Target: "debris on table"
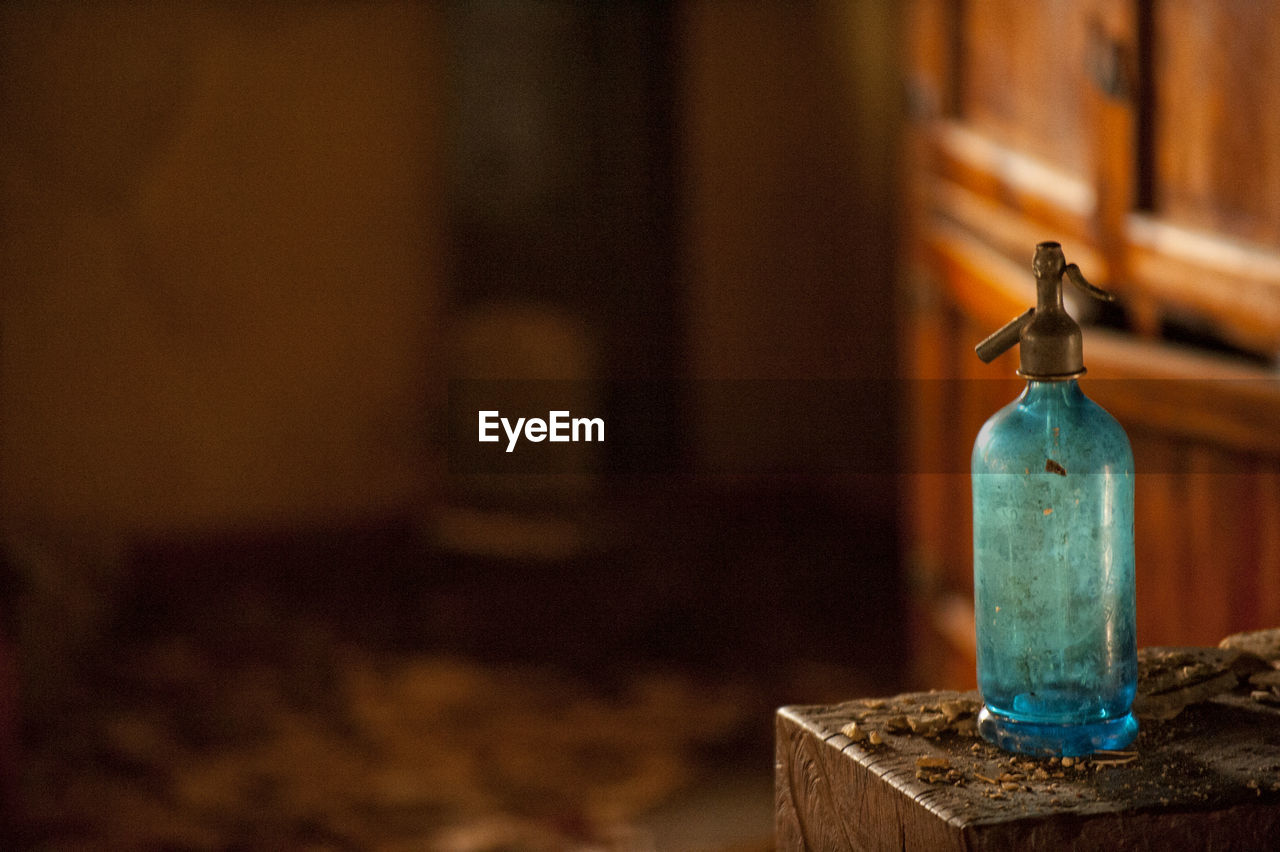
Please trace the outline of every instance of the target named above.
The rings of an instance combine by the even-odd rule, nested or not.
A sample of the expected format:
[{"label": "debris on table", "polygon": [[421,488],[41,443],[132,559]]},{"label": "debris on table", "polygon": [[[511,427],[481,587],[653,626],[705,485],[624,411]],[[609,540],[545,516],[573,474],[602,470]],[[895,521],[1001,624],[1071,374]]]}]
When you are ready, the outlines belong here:
[{"label": "debris on table", "polygon": [[[979,784],[986,797],[999,799],[1015,794],[1036,792],[1058,800],[1061,783],[1107,771],[1141,771],[1142,754],[1138,746],[1125,750],[1099,750],[1086,757],[1038,758],[1006,753],[980,740],[958,752],[955,738],[977,738],[976,717],[982,705],[976,692],[936,691],[848,702],[825,711],[835,720],[845,720],[833,728],[862,749],[883,746],[914,754],[914,777],[925,784]],[[1280,707],[1280,629],[1227,637],[1221,647],[1156,647],[1139,650],[1139,684],[1133,710],[1143,721],[1142,747],[1176,735],[1168,723],[1189,708],[1226,695],[1248,696],[1255,702]],[[924,751],[907,745],[913,738],[945,746]],[[1258,781],[1250,790],[1280,789],[1280,781],[1271,786]],[[1171,764],[1160,767],[1161,779],[1168,779]],[[1070,796],[1088,796],[1084,789],[1073,789]]]},{"label": "debris on table", "polygon": [[[951,735],[921,736],[905,724],[900,732],[883,729],[884,745],[872,749],[868,738],[857,743],[839,732],[854,725],[865,732],[869,726],[955,701],[978,702],[977,693],[929,692],[833,705],[782,708],[777,715],[777,824],[781,847],[799,848],[816,838],[816,848],[909,848],[988,850],[1019,848],[1207,848],[1206,838],[1226,839],[1218,848],[1275,849],[1280,832],[1280,711],[1251,699],[1249,678],[1231,674],[1236,688],[1179,707],[1174,718],[1143,720],[1137,740],[1127,749],[1097,751],[1085,757],[1046,758],[1008,753],[985,741]],[[1175,666],[1164,684],[1190,687],[1222,677],[1221,671],[1199,680],[1180,670],[1194,664]],[[1176,649],[1159,649],[1148,657],[1170,661],[1180,658]]]},{"label": "debris on table", "polygon": [[1185,707],[1231,691],[1255,674],[1271,668],[1266,661],[1253,653],[1236,648],[1180,647],[1143,648],[1138,654],[1139,668],[1138,691],[1132,708],[1140,720],[1168,720],[1178,715]]},{"label": "debris on table", "polygon": [[976,716],[981,707],[980,701],[948,693],[940,700],[901,703],[891,700],[876,699],[849,704],[855,719],[840,731],[851,740],[876,745],[883,743],[883,734],[911,734],[933,739],[948,734],[967,737],[977,737]]},{"label": "debris on table", "polygon": [[1280,662],[1280,628],[1270,629],[1232,634],[1220,641],[1219,648],[1236,650],[1251,654],[1272,663]]}]

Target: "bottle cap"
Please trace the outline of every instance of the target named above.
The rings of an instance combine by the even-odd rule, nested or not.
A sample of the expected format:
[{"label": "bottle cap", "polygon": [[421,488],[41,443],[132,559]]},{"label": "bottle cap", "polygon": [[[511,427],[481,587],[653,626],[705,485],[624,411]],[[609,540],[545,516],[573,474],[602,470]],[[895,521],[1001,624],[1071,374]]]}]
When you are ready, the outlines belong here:
[{"label": "bottle cap", "polygon": [[1020,345],[1020,367],[1017,373],[1024,378],[1040,380],[1064,380],[1074,378],[1084,373],[1081,328],[1063,307],[1062,282],[1064,277],[1087,294],[1104,301],[1111,301],[1115,296],[1087,282],[1075,264],[1067,264],[1060,243],[1047,241],[1037,244],[1032,266],[1037,285],[1037,306],[1015,318],[979,344],[975,350],[982,361],[989,363],[1016,343]]}]

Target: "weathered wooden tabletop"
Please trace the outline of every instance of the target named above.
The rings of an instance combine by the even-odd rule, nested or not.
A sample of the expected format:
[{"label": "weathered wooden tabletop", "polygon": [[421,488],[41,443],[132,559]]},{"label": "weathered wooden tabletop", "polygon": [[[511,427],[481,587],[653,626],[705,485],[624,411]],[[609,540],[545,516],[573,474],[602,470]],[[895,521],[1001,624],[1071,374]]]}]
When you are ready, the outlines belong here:
[{"label": "weathered wooden tabletop", "polygon": [[[1014,756],[977,738],[971,716],[979,706],[977,693],[929,692],[825,706],[785,707],[777,713],[776,812],[779,850],[911,849],[920,850],[1125,849],[1280,850],[1280,709],[1248,680],[1269,674],[1238,671],[1225,684],[1221,675],[1180,665],[1145,668],[1150,712],[1159,718],[1144,718],[1138,740],[1124,752],[1102,752],[1076,760]],[[1188,701],[1179,707],[1164,700],[1175,691]],[[1206,686],[1217,677],[1217,694],[1205,697]]]}]

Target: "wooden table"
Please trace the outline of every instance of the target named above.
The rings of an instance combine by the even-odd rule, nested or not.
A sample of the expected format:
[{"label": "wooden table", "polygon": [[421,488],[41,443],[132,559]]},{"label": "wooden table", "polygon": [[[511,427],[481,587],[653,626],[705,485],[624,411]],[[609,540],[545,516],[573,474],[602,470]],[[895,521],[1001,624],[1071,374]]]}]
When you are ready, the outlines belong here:
[{"label": "wooden table", "polygon": [[1129,750],[1073,760],[1021,758],[999,750],[970,734],[977,693],[931,692],[825,706],[784,707],[776,715],[776,825],[779,850],[1024,850],[1029,849],[1280,850],[1280,709],[1254,700],[1246,689],[1187,706],[1173,720],[1144,722],[1138,738]]}]

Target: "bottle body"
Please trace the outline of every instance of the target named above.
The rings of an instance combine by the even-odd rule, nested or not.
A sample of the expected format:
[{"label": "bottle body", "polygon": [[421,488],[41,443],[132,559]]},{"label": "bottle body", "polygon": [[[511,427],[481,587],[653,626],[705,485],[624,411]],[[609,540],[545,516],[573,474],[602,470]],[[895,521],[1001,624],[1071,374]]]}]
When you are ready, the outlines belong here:
[{"label": "bottle body", "polygon": [[979,433],[972,455],[974,526],[974,577],[978,681],[984,704],[978,726],[984,737],[1006,749],[1033,754],[1074,755],[1125,747],[1138,732],[1131,710],[1137,679],[1133,536],[1133,458],[1123,427],[1070,381],[1030,381],[1022,395],[990,418]]}]

